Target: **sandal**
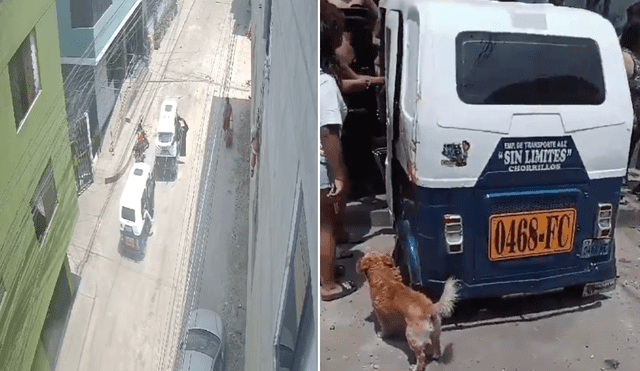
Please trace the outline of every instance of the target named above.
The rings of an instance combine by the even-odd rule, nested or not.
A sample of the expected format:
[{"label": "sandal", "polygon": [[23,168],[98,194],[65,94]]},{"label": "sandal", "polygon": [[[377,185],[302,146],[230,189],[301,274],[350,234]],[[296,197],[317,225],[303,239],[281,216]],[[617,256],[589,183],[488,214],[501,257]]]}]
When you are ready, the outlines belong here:
[{"label": "sandal", "polygon": [[352,293],[356,291],[356,287],[354,282],[352,281],[347,281],[340,283],[340,285],[343,290],[339,292],[334,294],[326,295],[322,295],[322,300],[325,301],[331,301],[345,297]]}]

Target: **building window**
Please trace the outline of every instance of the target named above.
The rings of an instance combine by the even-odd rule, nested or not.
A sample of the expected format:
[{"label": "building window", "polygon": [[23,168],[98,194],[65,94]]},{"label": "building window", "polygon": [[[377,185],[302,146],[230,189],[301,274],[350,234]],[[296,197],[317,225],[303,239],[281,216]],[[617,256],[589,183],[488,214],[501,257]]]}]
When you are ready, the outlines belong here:
[{"label": "building window", "polygon": [[34,32],[32,32],[22,43],[9,62],[9,70],[13,104],[16,127],[18,129],[26,116],[37,95],[41,89],[38,72],[36,47],[35,36]]},{"label": "building window", "polygon": [[38,241],[42,244],[47,234],[48,228],[52,219],[58,203],[53,174],[53,170],[51,162],[50,160],[37,186],[32,202],[32,215],[36,234]]},{"label": "building window", "polygon": [[95,25],[106,11],[112,5],[112,0],[70,0],[71,18],[71,28],[94,27]]}]

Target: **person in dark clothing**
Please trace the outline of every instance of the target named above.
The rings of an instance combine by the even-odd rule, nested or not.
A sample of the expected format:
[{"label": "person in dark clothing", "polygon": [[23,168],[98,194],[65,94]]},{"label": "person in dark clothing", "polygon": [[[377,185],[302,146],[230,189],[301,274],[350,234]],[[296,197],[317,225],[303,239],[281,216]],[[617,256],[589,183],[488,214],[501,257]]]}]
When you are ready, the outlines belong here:
[{"label": "person in dark clothing", "polygon": [[[637,144],[640,139],[640,131],[638,127],[640,115],[640,23],[632,21],[624,26],[620,39],[620,44],[622,48],[629,84],[630,92],[634,113],[634,123],[631,138],[631,142],[629,152],[628,165],[629,165]],[[640,195],[640,183],[632,189],[632,193]],[[636,5],[637,3],[630,7],[630,9]]]},{"label": "person in dark clothing", "polygon": [[[375,59],[377,55],[377,47],[373,42],[373,32],[377,19],[377,14],[373,15],[372,10],[357,5],[343,10],[346,17],[345,27],[346,31],[343,40],[343,46],[337,51],[338,57],[342,63],[342,71],[341,76],[345,82],[342,88],[343,95],[349,111],[343,125],[342,140],[344,158],[350,180],[351,187],[350,198],[356,199],[384,192],[384,184],[382,176],[377,166],[372,152],[374,138],[386,134],[378,115],[377,99],[375,87],[384,83],[384,77],[375,76]],[[348,81],[353,81],[354,85],[349,85]],[[359,81],[364,81],[364,85],[360,84]]]}]

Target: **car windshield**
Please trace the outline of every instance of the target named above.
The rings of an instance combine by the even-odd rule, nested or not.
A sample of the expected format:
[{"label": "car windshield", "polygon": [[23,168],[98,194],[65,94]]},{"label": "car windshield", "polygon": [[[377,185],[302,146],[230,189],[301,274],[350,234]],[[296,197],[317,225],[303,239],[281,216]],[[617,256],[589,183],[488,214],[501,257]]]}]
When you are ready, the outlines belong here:
[{"label": "car windshield", "polygon": [[196,351],[202,353],[211,357],[212,359],[216,355],[220,347],[220,338],[210,332],[203,329],[191,329],[188,331],[185,351]]},{"label": "car windshield", "polygon": [[470,104],[513,105],[598,105],[604,102],[605,92],[602,64],[597,43],[593,39],[583,38],[508,33],[472,32],[462,32],[456,37],[457,51],[457,83],[458,95],[463,102]]},{"label": "car windshield", "polygon": [[122,207],[121,213],[121,217],[126,220],[128,220],[132,222],[135,222],[135,210],[126,207]]},{"label": "car windshield", "polygon": [[169,143],[172,141],[173,135],[172,133],[161,132],[160,134],[159,132],[159,141],[162,143]]}]

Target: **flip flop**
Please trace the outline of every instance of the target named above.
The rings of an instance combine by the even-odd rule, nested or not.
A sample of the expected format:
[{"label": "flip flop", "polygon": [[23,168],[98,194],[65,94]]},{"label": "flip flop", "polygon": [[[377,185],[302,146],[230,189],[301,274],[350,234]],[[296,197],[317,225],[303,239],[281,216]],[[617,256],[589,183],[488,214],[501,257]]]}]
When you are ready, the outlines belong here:
[{"label": "flip flop", "polygon": [[356,287],[354,282],[352,281],[345,281],[340,284],[342,291],[334,294],[328,295],[323,295],[322,298],[323,301],[331,301],[345,297],[352,293],[356,291]]}]

